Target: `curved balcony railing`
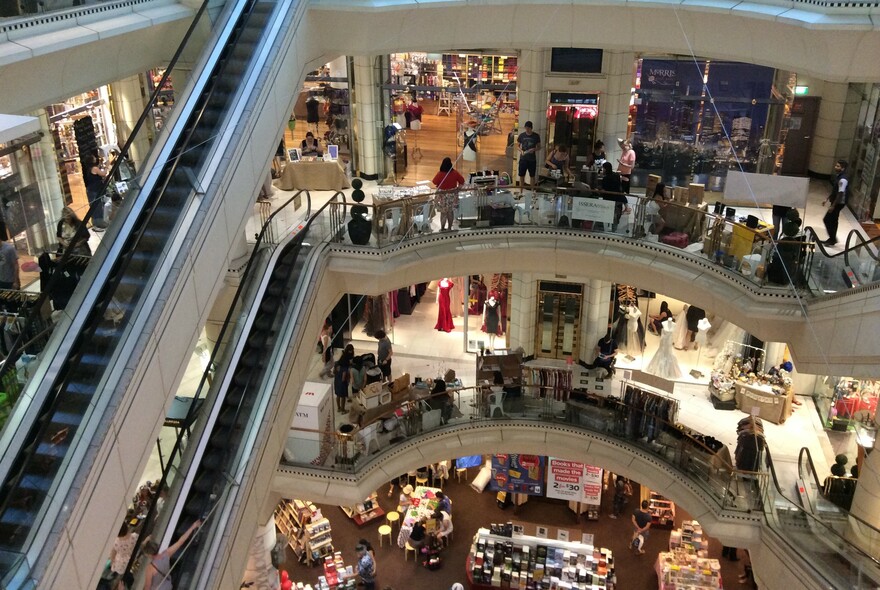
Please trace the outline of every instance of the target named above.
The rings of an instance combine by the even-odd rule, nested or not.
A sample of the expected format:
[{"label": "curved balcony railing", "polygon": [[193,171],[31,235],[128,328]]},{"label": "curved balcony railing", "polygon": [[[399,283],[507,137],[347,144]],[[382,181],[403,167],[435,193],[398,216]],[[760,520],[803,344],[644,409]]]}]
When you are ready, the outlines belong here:
[{"label": "curved balcony railing", "polygon": [[347,230],[342,227],[337,242],[368,248],[382,249],[439,231],[439,208],[447,201],[457,202],[456,222],[462,231],[471,228],[542,226],[599,235],[611,235],[668,249],[676,254],[702,261],[708,260],[757,288],[778,294],[783,290],[801,296],[817,297],[877,282],[880,276],[877,266],[878,239],[867,241],[854,231],[846,239],[846,250],[831,252],[821,245],[810,228],[798,235],[777,240],[772,226],[754,218],[732,219],[710,209],[707,204],[668,201],[596,190],[559,189],[540,192],[534,197],[522,197],[502,188],[491,191],[468,186],[454,191],[434,191],[424,188],[380,188],[370,204],[352,208]]},{"label": "curved balcony railing", "polygon": [[[525,385],[520,396],[505,398],[498,404],[483,387],[460,388],[437,394],[419,393],[400,403],[390,403],[365,414],[360,425],[348,424],[333,432],[291,428],[280,469],[292,466],[356,473],[409,438],[477,422],[510,424],[511,420],[562,423],[606,436],[648,453],[684,476],[714,501],[719,511],[762,514],[764,526],[770,527],[793,553],[804,556],[812,569],[811,575],[835,588],[875,589],[880,578],[880,563],[853,538],[854,530],[863,538],[880,535],[880,531],[863,522],[847,527],[833,526],[805,510],[781,490],[768,449],[766,453],[767,471],[753,472],[738,470],[731,464],[726,448],[716,451],[706,446],[701,436],[614,397],[602,397]],[[633,431],[632,424],[645,421],[653,425],[647,438],[641,429]]]}]

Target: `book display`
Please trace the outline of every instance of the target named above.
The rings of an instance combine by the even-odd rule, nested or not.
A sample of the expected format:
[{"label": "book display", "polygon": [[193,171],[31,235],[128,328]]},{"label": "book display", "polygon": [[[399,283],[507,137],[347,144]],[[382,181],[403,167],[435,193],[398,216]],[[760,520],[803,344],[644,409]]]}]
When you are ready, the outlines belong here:
[{"label": "book display", "polygon": [[701,525],[695,520],[688,520],[682,522],[682,528],[671,531],[670,535],[669,544],[670,552],[680,548],[691,554],[704,558],[708,556],[708,539],[703,533]]},{"label": "book display", "polygon": [[280,532],[288,538],[289,545],[300,562],[312,565],[333,552],[330,523],[312,503],[300,500],[282,500],[276,508],[275,513],[275,522]]},{"label": "book display", "polygon": [[314,590],[355,590],[357,587],[357,581],[351,566],[346,567],[343,559],[341,553],[337,551],[332,555],[325,556],[323,566],[324,574],[320,576],[317,584]]},{"label": "book display", "polygon": [[377,495],[374,491],[369,497],[362,502],[350,507],[342,506],[341,508],[346,515],[353,520],[359,527],[377,518],[384,516],[385,512],[379,505]]},{"label": "book display", "polygon": [[561,541],[523,535],[509,536],[511,526],[493,526],[493,530],[504,534],[495,534],[484,528],[479,529],[474,539],[467,565],[467,573],[472,589],[495,588],[499,587],[526,590],[548,589],[553,588],[577,590],[612,590],[616,583],[613,558],[610,550],[582,543]]},{"label": "book display", "polygon": [[675,590],[679,589],[698,590],[722,590],[722,584],[719,561],[715,559],[700,558],[681,547],[671,552],[660,552],[656,566],[660,590]]},{"label": "book display", "polygon": [[674,525],[675,513],[675,503],[656,493],[648,490],[644,486],[641,489],[641,500],[648,500],[649,504],[649,510],[652,516],[652,528],[659,529],[672,529]]}]

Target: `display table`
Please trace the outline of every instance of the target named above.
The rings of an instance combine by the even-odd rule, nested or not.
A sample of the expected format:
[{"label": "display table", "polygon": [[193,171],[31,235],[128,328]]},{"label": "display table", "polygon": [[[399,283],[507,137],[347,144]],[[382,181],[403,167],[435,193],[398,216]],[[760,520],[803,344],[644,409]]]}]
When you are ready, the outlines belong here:
[{"label": "display table", "polygon": [[692,590],[722,590],[722,584],[719,561],[715,559],[700,558],[683,550],[679,549],[673,552],[661,552],[655,565],[655,569],[658,577],[658,589],[663,590],[674,590],[685,588]]},{"label": "display table", "polygon": [[782,424],[791,415],[793,394],[791,390],[780,394],[774,393],[772,387],[768,385],[751,385],[737,381],[735,385],[736,392],[735,397],[737,408],[750,414],[754,413],[752,408],[758,408],[757,416],[764,420],[768,420],[773,423]]},{"label": "display table", "polygon": [[421,486],[417,486],[412,495],[412,503],[405,513],[402,528],[412,528],[416,521],[422,518],[431,518],[437,508],[438,502],[435,495],[442,490],[436,488]]},{"label": "display table", "polygon": [[312,161],[291,162],[286,165],[278,182],[278,188],[287,191],[298,189],[305,190],[340,190],[348,187],[349,185],[344,169],[339,161],[329,161],[318,160]]},{"label": "display table", "polygon": [[342,511],[360,527],[369,522],[385,515],[384,511],[379,505],[376,492],[374,492],[363,502],[359,503],[354,506],[341,506]]},{"label": "display table", "polygon": [[490,533],[488,529],[482,528],[477,532],[468,557],[466,569],[470,590],[485,590],[491,588],[523,588],[527,582],[540,581],[540,588],[562,588],[600,590],[614,589],[616,581],[612,551],[577,542],[567,542],[524,535],[503,536]]}]

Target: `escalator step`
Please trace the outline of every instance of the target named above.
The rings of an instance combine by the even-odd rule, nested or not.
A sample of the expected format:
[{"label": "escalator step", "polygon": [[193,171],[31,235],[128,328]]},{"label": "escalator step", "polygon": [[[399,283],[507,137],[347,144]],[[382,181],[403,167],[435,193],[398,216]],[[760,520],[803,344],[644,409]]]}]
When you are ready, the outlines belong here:
[{"label": "escalator step", "polygon": [[214,489],[219,478],[217,472],[204,472],[199,474],[193,484],[193,490],[202,495],[208,495],[213,492]]},{"label": "escalator step", "polygon": [[11,526],[25,526],[29,527],[33,525],[35,519],[36,513],[33,511],[10,507],[5,510],[0,516],[0,524]]},{"label": "escalator step", "polygon": [[217,424],[226,427],[231,427],[235,418],[235,407],[228,407],[219,414],[217,420]]},{"label": "escalator step", "polygon": [[42,475],[29,474],[22,476],[18,483],[18,487],[23,490],[35,490],[47,494],[53,482],[53,478]]}]

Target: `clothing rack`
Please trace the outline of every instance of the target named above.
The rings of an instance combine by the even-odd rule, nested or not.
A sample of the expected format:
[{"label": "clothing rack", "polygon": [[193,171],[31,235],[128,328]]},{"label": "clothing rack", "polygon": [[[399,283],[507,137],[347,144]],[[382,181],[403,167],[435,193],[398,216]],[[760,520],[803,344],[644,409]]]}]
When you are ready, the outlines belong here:
[{"label": "clothing rack", "polygon": [[540,387],[540,396],[544,397],[549,393],[555,401],[567,401],[569,397],[572,386],[573,378],[572,367],[561,368],[551,367],[529,366],[524,366],[523,369],[528,384]]},{"label": "clothing rack", "polygon": [[622,385],[622,392],[620,408],[618,419],[623,422],[626,436],[635,439],[645,439],[650,442],[657,438],[668,426],[676,423],[678,412],[678,402],[675,398],[648,390],[640,386],[624,381]]}]

